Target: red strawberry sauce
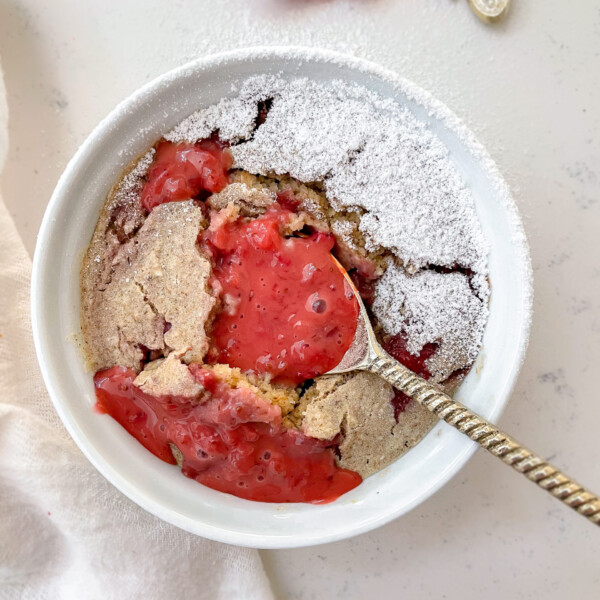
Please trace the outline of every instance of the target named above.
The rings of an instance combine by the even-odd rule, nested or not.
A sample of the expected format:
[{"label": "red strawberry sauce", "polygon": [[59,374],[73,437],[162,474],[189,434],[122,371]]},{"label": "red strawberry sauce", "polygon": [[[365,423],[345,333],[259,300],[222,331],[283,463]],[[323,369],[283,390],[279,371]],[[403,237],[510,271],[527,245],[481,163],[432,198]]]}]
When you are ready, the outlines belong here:
[{"label": "red strawberry sauce", "polygon": [[[280,233],[299,203],[291,193],[283,193],[274,207],[257,220],[215,220],[199,241],[214,259],[212,286],[223,302],[223,310],[217,315],[212,332],[211,360],[259,373],[269,373],[277,380],[294,385],[332,369],[341,359],[353,340],[359,308],[346,282],[332,260],[333,237],[318,232],[306,238],[285,237]],[[97,372],[94,378],[98,411],[109,414],[154,455],[167,463],[176,464],[170,445],[176,446],[183,456],[182,473],[211,488],[254,501],[329,503],[361,483],[360,474],[337,467],[331,443],[320,441],[283,426],[281,409],[246,388],[234,388],[199,364],[191,364],[190,372],[206,391],[202,398],[148,395],[133,384],[138,373],[121,365]],[[162,203],[198,198],[225,188],[232,159],[225,144],[214,137],[194,144],[159,142],[140,200],[148,212]]]},{"label": "red strawberry sauce", "polygon": [[176,464],[169,443],[175,444],[183,456],[182,473],[209,487],[247,499],[268,502],[300,502],[323,503],[330,502],[360,484],[362,480],[357,473],[336,467],[332,450],[325,443],[283,427],[280,408],[260,398],[249,389],[233,389],[199,364],[191,364],[190,371],[211,395],[204,403],[175,396],[150,396],[132,384],[137,372],[122,366],[99,371],[94,377],[98,410],[110,415],[144,446],[163,461]]},{"label": "red strawberry sauce", "polygon": [[149,212],[155,207],[163,203],[189,199],[195,197],[203,191],[212,193],[221,191],[228,183],[228,172],[233,161],[227,149],[227,145],[215,137],[192,144],[163,141],[158,144],[153,162],[150,167],[146,183],[142,191],[141,198],[142,206]]},{"label": "red strawberry sauce", "polygon": [[294,214],[276,203],[266,214],[254,220],[219,221],[216,227],[210,227],[202,240],[214,260],[212,287],[220,293],[225,308],[216,316],[212,331],[213,346],[210,355],[211,360],[258,373],[270,373],[276,381],[295,384],[327,372],[339,363],[353,341],[358,315],[358,304],[343,275],[333,261],[330,252],[334,244],[333,236],[317,232],[307,237],[283,237],[281,230]]}]

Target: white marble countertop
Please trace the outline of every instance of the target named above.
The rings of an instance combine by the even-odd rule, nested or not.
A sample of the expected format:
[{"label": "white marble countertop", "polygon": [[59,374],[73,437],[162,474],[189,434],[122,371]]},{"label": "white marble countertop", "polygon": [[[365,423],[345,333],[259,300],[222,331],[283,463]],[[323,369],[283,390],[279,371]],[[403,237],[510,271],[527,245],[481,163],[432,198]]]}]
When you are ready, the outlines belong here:
[{"label": "white marble countertop", "polygon": [[[600,395],[593,379],[598,376],[600,345],[600,1],[515,0],[512,12],[504,23],[491,27],[476,21],[464,0],[201,0],[57,1],[0,0],[0,48],[9,99],[11,145],[2,184],[2,194],[30,251],[48,198],[68,159],[97,122],[121,99],[156,75],[199,55],[246,45],[286,43],[328,47],[371,58],[415,81],[451,107],[486,145],[511,186],[525,220],[535,272],[535,313],[529,352],[513,398],[500,425],[596,491],[600,490]],[[442,598],[600,598],[600,531],[480,451],[451,483],[411,513],[378,530],[344,542],[312,548],[261,553],[279,599],[391,597]]]}]

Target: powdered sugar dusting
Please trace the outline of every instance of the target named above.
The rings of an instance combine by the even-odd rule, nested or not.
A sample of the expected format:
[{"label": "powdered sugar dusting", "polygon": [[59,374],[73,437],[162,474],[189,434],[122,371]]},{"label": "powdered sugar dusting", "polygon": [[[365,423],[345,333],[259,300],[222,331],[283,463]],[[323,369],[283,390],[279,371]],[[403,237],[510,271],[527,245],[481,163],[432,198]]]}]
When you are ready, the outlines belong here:
[{"label": "powdered sugar dusting", "polygon": [[121,205],[128,205],[138,201],[145,181],[145,176],[154,158],[155,152],[154,147],[140,158],[133,169],[123,177],[117,186],[111,202],[112,206]]},{"label": "powdered sugar dusting", "polygon": [[368,212],[361,219],[360,228],[367,241],[367,249],[374,249],[381,245],[393,251],[410,271],[432,264],[449,267],[459,265],[485,272],[486,245],[476,217],[473,200],[461,181],[442,144],[406,111],[401,122],[383,118],[376,131],[367,139],[363,148],[352,160],[336,169],[327,180],[327,190],[340,206],[360,206]]},{"label": "powdered sugar dusting", "polygon": [[373,109],[363,98],[354,98],[345,93],[345,88],[322,84],[302,78],[293,80],[285,85],[276,78],[259,78],[250,79],[243,87],[247,90],[269,90],[273,101],[266,120],[251,140],[233,148],[235,164],[252,172],[282,174],[287,173],[303,182],[322,180],[333,170],[346,161],[351,153],[360,148],[366,138]]},{"label": "powdered sugar dusting", "polygon": [[418,354],[425,344],[435,342],[439,344],[439,348],[426,363],[434,381],[443,381],[455,371],[471,364],[477,355],[488,314],[487,304],[471,292],[467,276],[461,273],[440,273],[430,270],[424,270],[412,275],[408,274],[400,267],[391,265],[376,286],[375,299],[372,306],[374,312],[386,330],[392,334],[404,333],[408,338],[407,348],[411,353]]},{"label": "powdered sugar dusting", "polygon": [[216,105],[211,106],[204,110],[194,113],[178,125],[170,132],[165,135],[165,139],[176,143],[185,141],[192,142],[209,137],[216,129],[220,130],[220,137],[225,140],[234,141],[250,136],[254,125],[258,110],[256,105],[260,97],[256,97],[249,101],[245,98],[237,97],[233,99],[227,99]]},{"label": "powdered sugar dusting", "polygon": [[[258,77],[248,80],[242,87],[242,96],[255,105],[258,100],[269,96],[273,101],[266,120],[256,131],[251,139],[234,146],[232,150],[236,166],[262,175],[288,173],[303,182],[324,181],[326,194],[336,209],[360,207],[368,211],[361,219],[360,228],[372,250],[381,247],[391,249],[407,268],[414,270],[432,264],[449,267],[460,266],[485,274],[487,249],[475,212],[473,200],[460,178],[445,146],[407,110],[359,86],[336,81],[326,84],[299,78],[287,83],[275,77]],[[229,110],[220,110],[222,118],[213,124],[230,135],[234,130]],[[476,284],[483,287],[479,279]]]},{"label": "powdered sugar dusting", "polygon": [[337,239],[341,241],[346,245],[351,248],[355,248],[356,246],[355,241],[353,236],[354,228],[353,224],[346,220],[339,220],[331,222],[331,229]]},{"label": "powdered sugar dusting", "polygon": [[267,76],[261,76],[250,79],[239,91],[235,88],[231,91],[239,93],[232,98],[224,98],[221,102],[194,113],[182,121],[163,137],[169,141],[176,142],[193,142],[208,137],[215,131],[219,130],[219,137],[230,142],[237,142],[241,140],[251,138],[258,114],[258,103],[266,99],[285,85],[281,79]]}]

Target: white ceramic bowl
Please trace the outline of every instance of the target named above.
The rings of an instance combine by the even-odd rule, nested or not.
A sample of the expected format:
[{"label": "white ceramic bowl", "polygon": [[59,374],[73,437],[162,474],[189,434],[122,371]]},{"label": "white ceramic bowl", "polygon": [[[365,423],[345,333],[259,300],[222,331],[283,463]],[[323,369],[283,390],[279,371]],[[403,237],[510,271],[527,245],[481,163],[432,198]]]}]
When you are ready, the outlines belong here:
[{"label": "white ceramic bowl", "polygon": [[492,293],[489,318],[480,357],[458,393],[459,399],[492,421],[499,417],[513,388],[526,348],[531,312],[531,271],[526,241],[518,214],[505,185],[487,154],[446,107],[406,80],[369,62],[329,52],[295,48],[255,48],[202,58],[154,80],[124,101],[93,131],[66,168],[49,203],[38,238],[32,278],[32,321],[36,348],[44,380],[56,408],[70,434],[89,460],[111,483],[146,510],[187,531],[222,542],[264,548],[295,547],[334,541],[365,532],[406,513],[440,488],[467,462],[477,445],[441,422],[413,450],[333,503],[325,505],[255,503],[215,491],[182,476],[178,469],[155,458],[111,418],[94,413],[92,409],[95,399],[91,373],[85,371],[80,351],[74,341],[79,331],[79,271],[84,250],[88,244],[107,193],[126,165],[187,115],[230,94],[232,83],[262,72],[279,72],[285,77],[305,76],[322,81],[338,78],[359,83],[406,106],[446,144],[465,182],[472,190],[484,232],[491,245],[489,260]]}]

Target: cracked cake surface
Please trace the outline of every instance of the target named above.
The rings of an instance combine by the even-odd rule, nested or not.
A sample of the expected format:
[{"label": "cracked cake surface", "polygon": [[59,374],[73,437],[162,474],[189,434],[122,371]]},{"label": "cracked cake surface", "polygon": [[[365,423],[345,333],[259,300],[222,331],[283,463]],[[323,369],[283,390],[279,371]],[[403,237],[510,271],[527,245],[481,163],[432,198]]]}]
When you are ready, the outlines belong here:
[{"label": "cracked cake surface", "polygon": [[[451,393],[476,359],[488,315],[487,247],[470,197],[442,143],[406,110],[356,86],[263,76],[241,82],[233,97],[191,115],[162,138],[171,146],[147,152],[113,189],[102,211],[82,268],[82,331],[90,370],[125,369],[118,373],[149,398],[177,398],[193,407],[204,405],[218,389],[250,403],[259,422],[265,405],[284,431],[305,436],[324,449],[334,448],[337,467],[368,477],[388,465],[420,441],[437,420],[427,410],[395,392],[391,386],[373,374],[320,375],[296,385],[278,381],[271,374],[248,371],[211,359],[214,319],[237,308],[237,302],[222,293],[215,275],[215,259],[201,242],[238,223],[264,219],[283,206],[288,216],[280,228],[282,239],[332,236],[334,254],[351,274],[369,308],[377,335],[386,349],[407,366]],[[148,206],[140,203],[161,152],[187,148],[203,139],[204,149],[215,146],[215,131],[232,162],[224,187]],[[171,440],[168,455],[186,469],[181,449]]]},{"label": "cracked cake surface", "polygon": [[[84,268],[82,280],[83,292],[82,327],[88,359],[93,370],[118,364],[139,369],[144,355],[140,346],[159,352],[173,351],[181,353],[186,360],[202,360],[208,346],[205,325],[215,301],[207,286],[211,269],[209,261],[202,255],[196,243],[198,233],[204,221],[202,210],[191,201],[160,205],[149,215],[135,235],[118,249],[111,261],[112,273],[106,281],[99,278],[105,266],[92,260]],[[102,252],[103,247],[101,238],[91,252]]]},{"label": "cracked cake surface", "polygon": [[302,428],[308,436],[329,440],[341,434],[342,440],[339,445],[339,465],[355,471],[366,477],[389,465],[391,457],[399,456],[419,441],[429,430],[437,420],[435,416],[415,403],[410,403],[396,420],[391,402],[394,394],[393,388],[381,378],[371,373],[362,372],[349,376],[331,376],[322,378],[308,393],[309,397],[303,412]]}]

